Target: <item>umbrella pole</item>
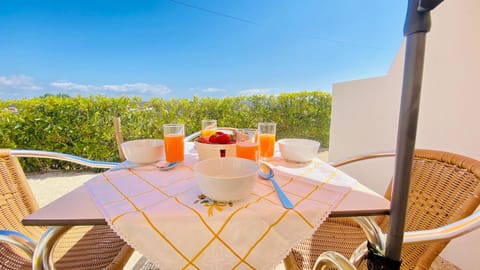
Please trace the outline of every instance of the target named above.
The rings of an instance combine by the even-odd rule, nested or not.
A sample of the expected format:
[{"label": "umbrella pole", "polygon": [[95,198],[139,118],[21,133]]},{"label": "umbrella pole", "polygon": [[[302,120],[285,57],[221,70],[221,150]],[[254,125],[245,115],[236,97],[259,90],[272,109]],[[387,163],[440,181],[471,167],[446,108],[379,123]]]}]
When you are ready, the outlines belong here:
[{"label": "umbrella pole", "polygon": [[403,81],[399,120],[397,136],[395,168],[391,207],[391,214],[385,253],[386,257],[394,261],[398,262],[398,270],[400,265],[401,251],[403,241],[405,217],[410,184],[410,180],[415,144],[421,90],[425,49],[426,34],[430,29],[430,11],[444,0],[409,0],[408,4],[407,15],[404,28],[404,34],[406,37],[406,49]]},{"label": "umbrella pole", "polygon": [[415,144],[420,97],[424,54],[422,49],[425,45],[426,33],[418,33],[411,36],[407,37],[407,51],[416,53],[406,54],[402,96],[397,136],[395,167],[394,180],[393,184],[389,227],[386,248],[386,256],[394,260],[400,261],[400,253],[403,241],[404,227],[408,196],[409,190],[412,161]]}]

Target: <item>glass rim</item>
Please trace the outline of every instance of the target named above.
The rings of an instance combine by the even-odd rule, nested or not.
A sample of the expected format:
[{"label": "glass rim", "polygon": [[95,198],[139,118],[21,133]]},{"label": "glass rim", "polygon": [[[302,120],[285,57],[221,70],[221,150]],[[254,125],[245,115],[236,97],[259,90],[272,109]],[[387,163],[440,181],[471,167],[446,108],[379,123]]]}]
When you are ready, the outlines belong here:
[{"label": "glass rim", "polygon": [[238,128],[235,130],[246,131],[258,131],[258,128]]}]

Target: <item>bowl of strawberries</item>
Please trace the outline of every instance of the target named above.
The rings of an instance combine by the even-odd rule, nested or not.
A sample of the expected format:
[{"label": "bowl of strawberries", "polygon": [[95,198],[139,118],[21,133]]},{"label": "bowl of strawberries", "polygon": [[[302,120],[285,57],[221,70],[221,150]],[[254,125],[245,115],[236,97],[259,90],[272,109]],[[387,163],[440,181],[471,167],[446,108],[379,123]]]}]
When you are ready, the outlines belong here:
[{"label": "bowl of strawberries", "polygon": [[204,137],[200,136],[195,141],[195,146],[199,156],[199,159],[202,160],[211,158],[230,157],[236,157],[236,150],[235,129],[231,128],[223,128],[214,134],[208,137]]}]

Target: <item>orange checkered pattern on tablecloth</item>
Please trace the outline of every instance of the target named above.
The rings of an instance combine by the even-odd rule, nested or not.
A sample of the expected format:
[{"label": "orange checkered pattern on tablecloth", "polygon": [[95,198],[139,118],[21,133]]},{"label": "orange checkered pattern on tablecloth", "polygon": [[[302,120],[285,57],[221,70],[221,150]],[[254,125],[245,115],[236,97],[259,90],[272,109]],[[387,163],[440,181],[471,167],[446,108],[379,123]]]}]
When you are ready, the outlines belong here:
[{"label": "orange checkered pattern on tablecloth", "polygon": [[318,160],[309,164],[286,169],[280,165],[275,170],[275,178],[294,205],[294,209],[286,210],[282,205],[270,182],[259,178],[251,195],[244,200],[228,203],[212,201],[201,194],[194,175],[193,166],[197,161],[196,157],[186,155],[186,160],[170,171],[160,171],[153,166],[105,172],[86,183],[87,188],[108,222],[117,233],[129,244],[162,269],[272,269],[284,258],[295,244],[311,235],[351,189],[349,185],[356,182],[337,170]]}]

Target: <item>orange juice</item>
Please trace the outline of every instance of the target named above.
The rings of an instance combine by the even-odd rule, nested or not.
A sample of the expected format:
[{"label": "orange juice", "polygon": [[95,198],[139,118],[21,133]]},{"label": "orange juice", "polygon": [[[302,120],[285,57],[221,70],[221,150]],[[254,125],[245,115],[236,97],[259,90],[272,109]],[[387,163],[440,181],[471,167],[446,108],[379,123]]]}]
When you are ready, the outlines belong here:
[{"label": "orange juice", "polygon": [[238,142],[236,148],[236,153],[237,157],[242,158],[251,159],[249,160],[257,161],[258,159],[258,144],[253,142]]},{"label": "orange juice", "polygon": [[164,138],[164,143],[166,159],[169,162],[174,162],[183,161],[184,159],[184,136],[182,135],[173,134],[171,135],[165,135]]},{"label": "orange juice", "polygon": [[217,120],[211,119],[203,119],[201,122],[201,137],[206,138],[208,139],[210,136],[216,134],[217,124]]},{"label": "orange juice", "polygon": [[216,129],[203,129],[205,130],[201,130],[201,137],[207,138],[208,139],[211,135],[215,135],[216,133]]},{"label": "orange juice", "polygon": [[260,157],[263,158],[269,159],[273,158],[274,152],[275,139],[275,135],[273,134],[260,134],[258,138],[259,138]]}]

